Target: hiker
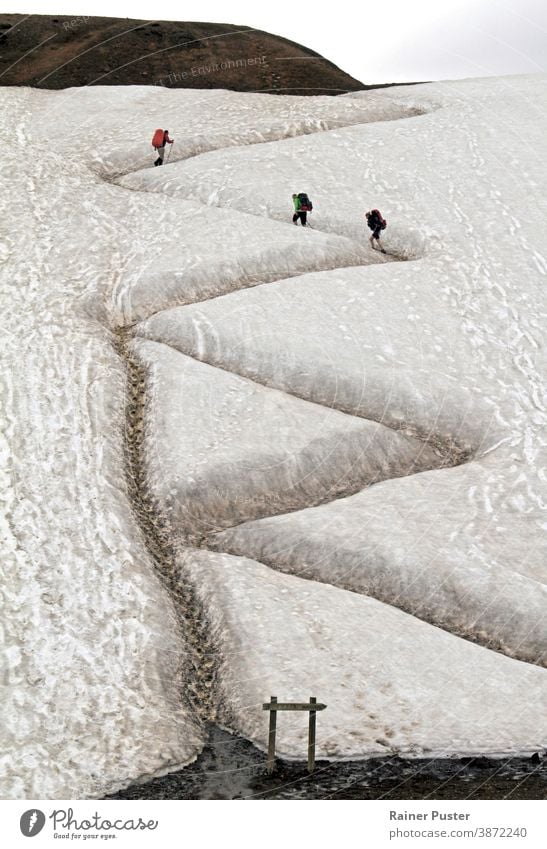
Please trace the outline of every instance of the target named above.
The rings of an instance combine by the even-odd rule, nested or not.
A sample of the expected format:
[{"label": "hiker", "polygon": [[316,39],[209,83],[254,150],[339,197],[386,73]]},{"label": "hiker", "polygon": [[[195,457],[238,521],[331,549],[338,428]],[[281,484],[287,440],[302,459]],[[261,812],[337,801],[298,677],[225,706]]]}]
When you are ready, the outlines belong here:
[{"label": "hiker", "polygon": [[292,198],[295,212],[294,212],[292,220],[293,224],[297,225],[299,219],[302,226],[307,226],[307,213],[312,211],[313,206],[306,193],[301,192],[297,194],[293,193]]},{"label": "hiker", "polygon": [[378,246],[382,253],[386,253],[386,252],[380,242],[380,232],[385,229],[388,223],[383,218],[379,210],[378,209],[374,209],[365,213],[368,227],[373,231],[370,240],[371,246],[374,250],[374,240],[377,242]]},{"label": "hiker", "polygon": [[156,130],[152,142],[154,148],[158,154],[158,156],[154,163],[154,166],[160,166],[163,164],[165,152],[165,145],[168,144],[172,145],[174,141],[169,138],[169,132],[166,128],[165,130]]}]

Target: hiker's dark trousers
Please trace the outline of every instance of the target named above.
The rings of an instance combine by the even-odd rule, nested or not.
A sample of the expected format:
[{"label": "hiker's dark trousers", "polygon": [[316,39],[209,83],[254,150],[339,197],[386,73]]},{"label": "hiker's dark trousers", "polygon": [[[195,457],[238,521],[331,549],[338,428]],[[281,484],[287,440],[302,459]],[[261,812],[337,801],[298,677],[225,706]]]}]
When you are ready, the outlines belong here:
[{"label": "hiker's dark trousers", "polygon": [[306,226],[307,218],[307,211],[303,210],[302,210],[295,212],[292,219],[293,223],[297,223],[297,222],[299,218],[302,226]]}]

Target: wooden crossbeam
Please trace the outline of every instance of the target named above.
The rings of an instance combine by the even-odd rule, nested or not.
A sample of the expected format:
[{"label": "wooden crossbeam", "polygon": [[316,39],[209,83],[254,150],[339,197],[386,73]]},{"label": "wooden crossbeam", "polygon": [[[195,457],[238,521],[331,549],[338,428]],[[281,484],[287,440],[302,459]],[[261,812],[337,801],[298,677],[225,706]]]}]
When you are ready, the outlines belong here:
[{"label": "wooden crossbeam", "polygon": [[281,710],[308,711],[316,711],[323,710],[328,706],[321,703],[313,703],[310,698],[310,703],[280,703],[276,701],[274,703],[272,696],[272,702],[263,704],[263,710],[273,710],[277,711]]}]

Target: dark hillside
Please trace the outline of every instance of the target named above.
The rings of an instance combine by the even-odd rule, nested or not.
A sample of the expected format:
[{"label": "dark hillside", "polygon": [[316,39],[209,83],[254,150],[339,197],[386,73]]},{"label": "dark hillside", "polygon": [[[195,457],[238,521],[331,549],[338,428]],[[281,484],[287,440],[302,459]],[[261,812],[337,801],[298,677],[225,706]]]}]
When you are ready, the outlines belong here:
[{"label": "dark hillside", "polygon": [[288,94],[336,94],[368,88],[313,51],[286,39],[247,27],[216,23],[193,23],[106,18],[0,14],[0,84],[55,89],[89,85],[161,85],[174,88],[225,88],[240,91],[259,91]]}]

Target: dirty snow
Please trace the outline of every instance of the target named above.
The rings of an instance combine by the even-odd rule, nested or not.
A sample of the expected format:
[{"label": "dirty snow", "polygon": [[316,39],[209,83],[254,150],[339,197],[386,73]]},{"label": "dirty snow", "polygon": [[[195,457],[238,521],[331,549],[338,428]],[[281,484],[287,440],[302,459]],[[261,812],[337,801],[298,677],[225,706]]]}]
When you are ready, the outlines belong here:
[{"label": "dirty snow", "polygon": [[[317,755],[340,758],[393,754],[408,757],[446,757],[483,754],[508,755],[516,749],[529,755],[545,746],[546,719],[538,722],[547,697],[547,678],[544,671],[460,639],[374,599],[291,576],[280,575],[253,560],[201,551],[188,551],[179,558],[184,579],[194,581],[207,610],[214,639],[221,648],[221,720],[229,727],[237,726],[243,734],[265,750],[268,744],[268,727],[262,706],[273,694],[281,701],[307,701],[311,695],[328,704],[326,710],[318,714]],[[284,713],[278,717],[276,751],[282,756],[304,759],[307,751],[307,715]]]},{"label": "dirty snow", "polygon": [[[547,266],[545,170],[539,157],[546,93],[543,76],[419,86],[385,94],[431,110],[420,117],[357,127],[235,151],[217,151],[177,165],[156,180],[155,191],[249,213],[268,173],[269,207],[256,209],[257,214],[282,219],[287,185],[306,186],[315,203],[313,226],[342,235],[358,227],[356,211],[378,205],[389,222],[384,241],[389,252],[406,256],[400,245],[412,245],[417,261],[318,272],[153,315],[136,329],[139,334],[172,346],[187,355],[277,389],[463,452],[469,460],[459,467],[384,482],[347,499],[237,527],[220,534],[211,545],[287,571],[372,594],[439,625],[525,660],[544,663],[547,641],[546,610],[545,357],[542,340]],[[154,178],[146,171],[122,178],[124,185],[147,187]]]},{"label": "dirty snow", "polygon": [[356,492],[380,480],[402,476],[437,467],[444,460],[441,454],[417,439],[405,437],[380,424],[344,414],[259,385],[224,370],[205,365],[166,346],[137,340],[132,350],[147,371],[147,410],[145,454],[148,480],[174,530],[188,538],[202,537],[209,532],[257,518],[331,500],[350,492]]},{"label": "dirty snow", "polygon": [[[135,335],[175,349],[148,362],[169,394],[147,408],[150,484],[165,494],[170,463],[173,487],[192,497],[194,513],[226,529],[210,544],[268,564],[191,550],[181,558],[181,574],[195,575],[219,649],[218,703],[230,704],[229,727],[263,743],[264,727],[244,705],[266,699],[275,685],[281,698],[315,696],[336,707],[322,742],[334,758],[378,752],[528,752],[545,745],[545,670],[495,653],[433,627],[439,625],[526,660],[539,661],[545,650],[545,505],[544,290],[547,268],[545,168],[538,154],[545,136],[546,78],[536,76],[395,89],[338,98],[293,98],[148,88],[86,88],[58,92],[0,89],[5,194],[14,213],[0,225],[4,335],[2,448],[3,552],[1,797],[86,798],[192,761],[204,737],[186,699],[185,640],[129,502],[124,459],[125,367],[115,348],[115,329],[131,325]],[[355,495],[317,506],[359,448],[358,433],[388,428],[390,447],[417,439],[462,465],[377,482]],[[387,257],[370,252],[361,214],[374,205],[388,218]],[[317,484],[305,505],[286,492],[287,449]],[[155,128],[167,124],[176,141],[169,166],[142,170],[152,157],[149,141]],[[246,491],[245,474],[262,494],[271,489],[271,512],[259,521],[234,507]],[[307,190],[315,203],[308,232],[290,224],[291,192]],[[355,674],[356,643],[381,629],[384,647],[408,635],[401,652],[364,654]],[[266,672],[268,620],[284,631],[286,664]],[[217,451],[207,451],[207,435],[222,437],[226,515],[208,488],[219,480]],[[253,409],[241,426],[249,453],[242,451],[223,409],[236,412],[247,396]],[[352,478],[366,486],[369,469],[396,469],[408,463],[402,454],[388,461],[370,456]],[[301,758],[301,729],[288,732],[282,750]],[[421,705],[424,720],[416,727],[402,721],[403,706]],[[490,725],[486,727],[475,688],[483,678]],[[183,417],[185,457],[170,428]],[[341,634],[346,649],[321,638],[316,621],[330,634]],[[171,519],[175,537],[187,531],[187,514]],[[199,459],[200,491],[193,491],[187,477]],[[416,657],[431,658],[432,675],[416,671]],[[234,646],[255,646],[238,660]],[[267,441],[276,451],[273,471],[269,463]],[[442,644],[443,670],[432,660]],[[322,454],[316,433],[329,434]],[[425,720],[441,711],[436,730]],[[296,647],[306,645],[305,665]]]}]

